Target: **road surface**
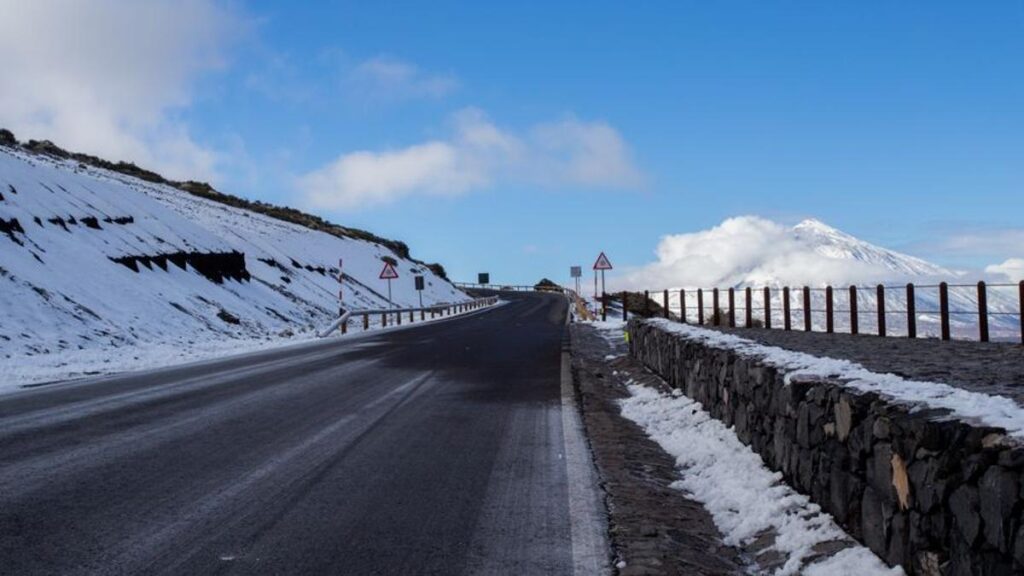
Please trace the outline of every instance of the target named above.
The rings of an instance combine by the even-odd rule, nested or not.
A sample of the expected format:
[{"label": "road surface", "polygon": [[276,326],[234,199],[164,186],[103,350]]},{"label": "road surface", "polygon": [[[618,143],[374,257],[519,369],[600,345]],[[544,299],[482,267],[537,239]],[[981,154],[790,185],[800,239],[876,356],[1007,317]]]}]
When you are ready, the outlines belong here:
[{"label": "road surface", "polygon": [[0,396],[0,574],[490,574],[572,574],[605,559],[591,477],[580,473],[580,442],[562,394],[565,299],[548,294],[509,295],[510,303],[462,318],[177,368],[56,385]]}]

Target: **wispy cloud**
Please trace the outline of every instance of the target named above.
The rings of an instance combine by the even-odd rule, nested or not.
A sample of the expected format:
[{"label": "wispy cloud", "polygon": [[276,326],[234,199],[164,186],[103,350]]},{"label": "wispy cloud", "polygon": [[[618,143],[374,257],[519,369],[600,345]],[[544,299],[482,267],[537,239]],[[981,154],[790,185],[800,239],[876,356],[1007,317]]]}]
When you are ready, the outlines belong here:
[{"label": "wispy cloud", "polygon": [[988,266],[985,268],[985,272],[1009,281],[1018,282],[1024,280],[1024,258],[1009,258],[1001,263]]},{"label": "wispy cloud", "polygon": [[225,67],[226,46],[247,28],[243,17],[212,0],[154,0],[142,3],[101,0],[86,3],[69,0],[41,2],[0,1],[0,8],[0,93],[0,125],[12,129],[20,138],[51,139],[68,148],[112,158],[134,161],[173,177],[216,179],[219,153],[194,139],[188,124],[177,116],[193,102],[192,88],[200,74]]},{"label": "wispy cloud", "polygon": [[361,62],[356,65],[345,75],[343,87],[350,96],[375,102],[424,98],[439,99],[458,89],[459,83],[454,74],[426,72],[412,63],[388,56],[377,56]]},{"label": "wispy cloud", "polygon": [[463,109],[451,118],[451,137],[417,144],[395,150],[353,152],[344,154],[331,163],[300,178],[298,184],[307,202],[317,208],[332,209],[349,209],[384,204],[412,195],[456,195],[487,187],[498,181],[525,182],[545,186],[568,186],[586,188],[637,188],[644,183],[644,175],[634,164],[628,146],[616,129],[601,121],[586,122],[573,118],[533,126],[520,134],[499,127],[478,109]]}]

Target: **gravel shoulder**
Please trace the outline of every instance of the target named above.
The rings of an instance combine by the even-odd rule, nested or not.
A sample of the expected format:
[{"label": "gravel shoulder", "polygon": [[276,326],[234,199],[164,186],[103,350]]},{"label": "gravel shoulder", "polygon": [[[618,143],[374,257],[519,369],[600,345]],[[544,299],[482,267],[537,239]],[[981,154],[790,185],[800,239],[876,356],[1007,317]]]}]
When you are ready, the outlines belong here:
[{"label": "gravel shoulder", "polygon": [[[595,330],[580,324],[574,324],[571,331],[573,352],[572,365],[574,381],[585,426],[602,486],[606,494],[611,544],[619,575],[710,575],[743,574],[748,564],[739,550],[725,545],[709,514],[699,503],[689,499],[679,490],[669,487],[678,477],[673,459],[637,425],[621,415],[618,401],[628,396],[628,391],[619,375],[620,371],[630,370],[636,376],[623,344],[610,342]],[[660,380],[650,375],[650,385],[660,385]]]}]

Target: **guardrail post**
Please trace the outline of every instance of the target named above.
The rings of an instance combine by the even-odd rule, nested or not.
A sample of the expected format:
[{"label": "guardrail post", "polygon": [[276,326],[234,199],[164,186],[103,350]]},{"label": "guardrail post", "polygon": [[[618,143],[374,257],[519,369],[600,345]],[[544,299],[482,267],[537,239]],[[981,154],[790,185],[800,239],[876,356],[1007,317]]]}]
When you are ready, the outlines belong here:
[{"label": "guardrail post", "polygon": [[886,336],[886,323],[885,300],[884,286],[880,284],[876,287],[877,311],[877,319],[878,335],[883,337]]},{"label": "guardrail post", "polygon": [[698,325],[704,325],[704,317],[703,294],[703,289],[698,287],[697,294],[698,318]]},{"label": "guardrail post", "polygon": [[622,300],[623,312],[622,317],[623,321],[628,321],[628,292],[624,290],[622,293]]},{"label": "guardrail post", "polygon": [[401,325],[402,323],[402,316],[400,311],[395,312],[396,320],[396,325]]},{"label": "guardrail post", "polygon": [[685,294],[685,289],[680,289],[679,295],[680,297],[680,319],[681,323],[687,323],[687,310]]},{"label": "guardrail post", "polygon": [[979,338],[981,342],[989,342],[989,327],[988,318],[987,295],[986,285],[984,281],[979,281],[977,286],[978,296],[979,331]]},{"label": "guardrail post", "polygon": [[787,332],[791,330],[791,313],[790,290],[788,286],[783,288],[783,300],[784,322],[784,328]]},{"label": "guardrail post", "polygon": [[804,330],[808,332],[812,331],[811,312],[811,305],[810,290],[808,286],[803,286],[803,306],[804,326]]},{"label": "guardrail post", "polygon": [[670,317],[669,304],[669,293],[666,288],[663,292],[663,315],[666,320]]},{"label": "guardrail post", "polygon": [[420,310],[421,314],[421,321],[425,321],[426,319],[426,311],[422,309]]},{"label": "guardrail post", "polygon": [[728,306],[729,304],[728,317],[729,327],[734,329],[736,324],[735,319],[735,291],[733,287],[728,288]]},{"label": "guardrail post", "polygon": [[753,324],[752,307],[752,288],[748,286],[745,289],[745,299],[746,303],[745,312],[745,328],[751,328]]},{"label": "guardrail post", "polygon": [[644,293],[644,302],[643,309],[644,317],[650,317],[649,295],[649,291],[645,290]]},{"label": "guardrail post", "polygon": [[720,313],[720,308],[719,289],[714,287],[713,292],[713,306],[712,319],[713,325],[717,326],[721,326],[723,320]]},{"label": "guardrail post", "polygon": [[414,323],[414,310],[410,310],[409,313],[409,321],[410,323]]},{"label": "guardrail post", "polygon": [[826,286],[826,332],[830,334],[834,332],[834,313],[833,290],[832,286]]},{"label": "guardrail post", "polygon": [[914,283],[908,283],[906,288],[908,338],[916,338],[917,334],[916,301],[915,288]]},{"label": "guardrail post", "polygon": [[948,296],[948,285],[945,281],[939,284],[940,317],[941,331],[941,339],[947,341],[951,339],[950,328],[949,303]]},{"label": "guardrail post", "polygon": [[381,313],[381,321],[382,327],[386,327],[387,325],[387,313],[385,313],[387,312]]},{"label": "guardrail post", "polygon": [[857,288],[854,284],[849,287],[850,303],[850,333],[856,336],[859,332],[858,294]]},{"label": "guardrail post", "polygon": [[369,329],[369,315],[367,314],[363,314],[363,327],[364,331],[370,330]]},{"label": "guardrail post", "polygon": [[764,323],[764,327],[769,330],[772,326],[771,293],[771,288],[767,286],[763,288],[764,304],[765,316]]},{"label": "guardrail post", "polygon": [[342,335],[348,334],[347,333],[347,327],[348,323],[346,318],[346,321],[341,324],[341,331]]}]

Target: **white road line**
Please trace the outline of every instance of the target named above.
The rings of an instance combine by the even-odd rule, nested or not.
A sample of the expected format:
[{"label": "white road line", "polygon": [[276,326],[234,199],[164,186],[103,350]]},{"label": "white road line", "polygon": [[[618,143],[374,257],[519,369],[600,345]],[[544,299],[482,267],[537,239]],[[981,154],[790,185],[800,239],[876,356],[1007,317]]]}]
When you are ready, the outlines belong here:
[{"label": "white road line", "polygon": [[596,474],[585,438],[582,422],[576,407],[573,389],[570,358],[568,352],[563,352],[561,360],[561,407],[568,486],[569,508],[574,576],[606,575],[611,574],[609,545],[607,539],[607,519]]}]

